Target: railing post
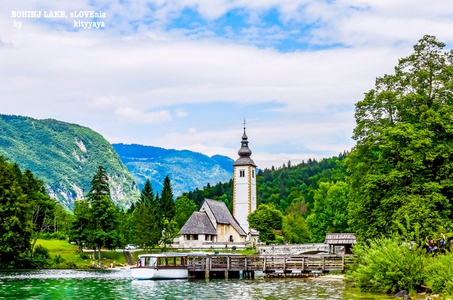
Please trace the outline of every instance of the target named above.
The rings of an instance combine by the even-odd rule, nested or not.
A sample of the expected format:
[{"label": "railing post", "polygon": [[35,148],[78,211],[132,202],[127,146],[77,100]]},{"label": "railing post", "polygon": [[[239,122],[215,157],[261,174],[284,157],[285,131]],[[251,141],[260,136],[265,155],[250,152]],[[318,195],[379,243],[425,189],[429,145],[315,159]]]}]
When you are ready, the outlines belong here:
[{"label": "railing post", "polygon": [[283,262],[283,276],[286,277],[286,257],[285,255]]},{"label": "railing post", "polygon": [[263,270],[264,274],[266,271],[266,267],[267,261],[266,256],[264,256],[263,265]]},{"label": "railing post", "polygon": [[305,270],[305,257],[303,257],[302,260],[302,272],[306,271]]},{"label": "railing post", "polygon": [[342,270],[344,273],[345,267],[345,258],[343,254],[342,259]]},{"label": "railing post", "polygon": [[206,258],[205,269],[205,279],[209,280],[209,274],[211,267],[211,259],[208,255]]},{"label": "railing post", "polygon": [[326,270],[325,269],[325,257],[322,257],[322,271]]},{"label": "railing post", "polygon": [[248,257],[246,256],[244,257],[245,261],[245,269],[247,272],[248,268]]},{"label": "railing post", "polygon": [[225,274],[225,279],[228,279],[228,274],[230,267],[230,256],[227,256],[227,264]]}]

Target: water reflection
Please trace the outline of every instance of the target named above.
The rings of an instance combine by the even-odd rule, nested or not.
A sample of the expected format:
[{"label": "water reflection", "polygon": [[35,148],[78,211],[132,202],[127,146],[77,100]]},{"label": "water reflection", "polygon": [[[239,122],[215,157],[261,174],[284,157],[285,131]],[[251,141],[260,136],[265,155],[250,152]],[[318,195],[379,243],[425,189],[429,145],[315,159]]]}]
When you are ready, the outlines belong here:
[{"label": "water reflection", "polygon": [[258,278],[254,280],[239,279],[235,280],[178,280],[140,281],[132,279],[128,270],[92,271],[60,270],[45,270],[41,271],[5,272],[0,272],[0,299],[8,298],[13,299],[17,298],[28,299],[83,299],[87,298],[98,299],[394,299],[385,295],[362,293],[350,287],[341,280],[311,279],[270,279]]}]

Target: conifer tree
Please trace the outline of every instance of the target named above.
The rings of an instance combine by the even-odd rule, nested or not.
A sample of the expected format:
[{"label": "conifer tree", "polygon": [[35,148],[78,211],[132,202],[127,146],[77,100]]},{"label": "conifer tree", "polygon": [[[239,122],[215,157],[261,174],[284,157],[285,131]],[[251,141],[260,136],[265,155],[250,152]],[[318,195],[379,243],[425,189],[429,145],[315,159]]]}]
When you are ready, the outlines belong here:
[{"label": "conifer tree", "polygon": [[174,217],[175,213],[175,202],[174,202],[170,179],[168,175],[167,175],[164,180],[161,198],[160,200],[161,206],[162,217],[166,218],[171,221]]},{"label": "conifer tree", "polygon": [[88,199],[92,204],[100,199],[104,196],[109,196],[110,198],[110,193],[108,181],[108,176],[107,178],[106,172],[103,166],[99,166],[98,168],[98,172],[94,175],[91,181],[91,187],[87,196]]},{"label": "conifer tree", "polygon": [[94,239],[98,249],[99,249],[99,260],[102,256],[100,251],[102,247],[106,247],[112,249],[118,245],[119,239],[117,230],[118,224],[118,209],[114,204],[110,197],[110,194],[108,182],[108,178],[103,167],[99,165],[98,172],[93,177],[91,184],[91,188],[87,196],[90,203],[94,221]]},{"label": "conifer tree", "polygon": [[146,254],[148,251],[148,247],[153,247],[157,246],[161,238],[162,232],[162,219],[159,213],[159,207],[157,199],[154,195],[153,189],[148,178],[141,192],[140,199],[134,212],[136,227],[136,243],[145,247]]}]

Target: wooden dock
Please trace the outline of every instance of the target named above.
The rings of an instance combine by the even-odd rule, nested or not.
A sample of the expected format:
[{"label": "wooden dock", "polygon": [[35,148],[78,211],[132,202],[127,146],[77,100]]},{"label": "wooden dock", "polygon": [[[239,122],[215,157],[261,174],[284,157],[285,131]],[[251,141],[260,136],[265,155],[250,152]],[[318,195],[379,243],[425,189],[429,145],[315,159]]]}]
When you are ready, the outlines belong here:
[{"label": "wooden dock", "polygon": [[245,278],[254,278],[255,271],[262,271],[266,277],[305,277],[311,274],[318,274],[333,271],[345,272],[353,262],[351,256],[294,256],[290,257],[284,256],[241,255],[215,254],[217,255],[197,256],[189,256],[187,263],[190,276],[194,278],[240,278],[240,273]]}]

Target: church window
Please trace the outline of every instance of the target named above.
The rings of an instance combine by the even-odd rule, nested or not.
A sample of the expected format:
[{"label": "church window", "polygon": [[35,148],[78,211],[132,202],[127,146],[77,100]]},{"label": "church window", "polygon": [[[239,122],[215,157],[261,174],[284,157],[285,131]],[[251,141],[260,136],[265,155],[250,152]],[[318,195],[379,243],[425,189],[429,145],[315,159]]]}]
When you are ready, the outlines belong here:
[{"label": "church window", "polygon": [[245,170],[240,170],[240,177],[245,177]]},{"label": "church window", "polygon": [[252,178],[256,177],[255,176],[255,172],[256,171],[252,170]]}]

